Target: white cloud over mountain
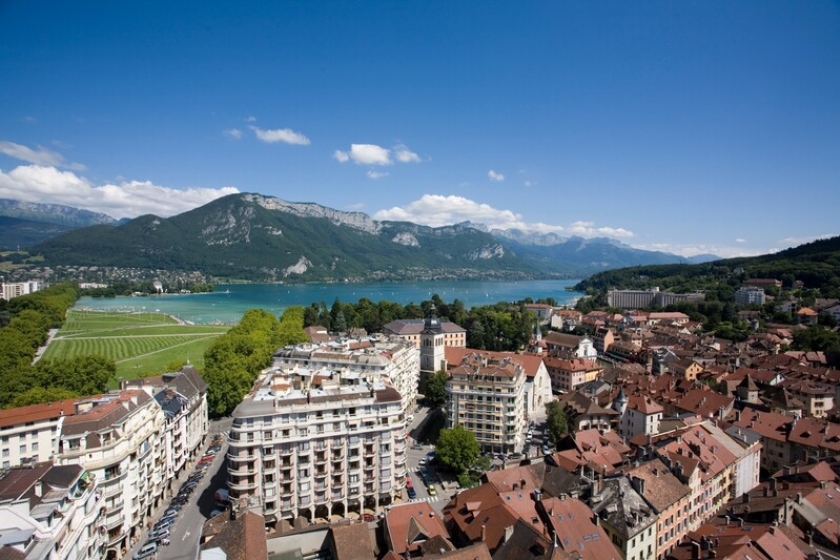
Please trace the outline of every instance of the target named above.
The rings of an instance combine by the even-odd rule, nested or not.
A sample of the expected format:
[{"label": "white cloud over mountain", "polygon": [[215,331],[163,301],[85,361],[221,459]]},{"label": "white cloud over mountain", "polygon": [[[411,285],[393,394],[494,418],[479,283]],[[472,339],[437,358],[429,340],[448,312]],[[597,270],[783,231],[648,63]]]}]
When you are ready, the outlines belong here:
[{"label": "white cloud over mountain", "polygon": [[175,189],[155,184],[149,181],[124,181],[117,184],[112,183],[96,185],[70,171],[63,171],[53,166],[30,165],[17,167],[6,173],[0,169],[0,198],[9,198],[28,202],[60,204],[104,213],[116,218],[132,218],[146,213],[166,217],[184,212],[205,204],[220,197],[239,192],[236,187]]},{"label": "white cloud over mountain", "polygon": [[451,195],[426,195],[402,207],[398,206],[376,212],[372,218],[379,220],[408,221],[433,227],[438,227],[467,221],[484,225],[492,229],[518,229],[529,232],[548,233],[556,233],[568,236],[630,238],[634,236],[633,232],[623,228],[597,226],[591,222],[578,221],[566,226],[541,223],[529,223],[523,220],[522,216],[510,210],[500,209],[459,196]]}]

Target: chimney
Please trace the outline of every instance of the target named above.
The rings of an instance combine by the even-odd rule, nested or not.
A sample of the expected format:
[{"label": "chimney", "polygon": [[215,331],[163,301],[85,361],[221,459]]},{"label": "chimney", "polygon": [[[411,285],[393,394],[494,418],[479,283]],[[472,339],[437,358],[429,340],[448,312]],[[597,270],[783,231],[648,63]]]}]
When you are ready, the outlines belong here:
[{"label": "chimney", "polygon": [[41,481],[40,480],[35,483],[34,487],[35,495],[38,497],[42,497],[43,493],[43,486]]},{"label": "chimney", "polygon": [[691,556],[692,560],[700,560],[701,554],[700,555],[701,549],[700,544],[695,541],[691,541]]},{"label": "chimney", "polygon": [[797,492],[796,499],[797,499],[797,503],[801,505],[802,503],[803,505],[803,496],[802,492]]},{"label": "chimney", "polygon": [[486,524],[482,524],[481,529],[481,540],[482,542],[486,542]]}]

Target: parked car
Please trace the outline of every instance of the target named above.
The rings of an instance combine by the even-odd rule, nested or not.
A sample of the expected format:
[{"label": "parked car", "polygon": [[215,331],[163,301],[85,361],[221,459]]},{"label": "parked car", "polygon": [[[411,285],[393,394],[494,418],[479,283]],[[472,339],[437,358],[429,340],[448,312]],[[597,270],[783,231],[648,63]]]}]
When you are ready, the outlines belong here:
[{"label": "parked car", "polygon": [[168,538],[170,535],[170,531],[167,527],[162,529],[155,529],[149,532],[148,537],[149,540],[159,540],[163,538]]},{"label": "parked car", "polygon": [[133,558],[136,560],[152,557],[157,553],[158,549],[158,544],[155,542],[147,542],[134,554]]},{"label": "parked car", "polygon": [[437,493],[436,492],[435,485],[433,484],[429,484],[428,487],[428,493],[430,497],[436,497]]},{"label": "parked car", "polygon": [[367,514],[363,514],[362,517],[363,521],[368,522],[372,522],[376,519],[374,515],[365,513]]},{"label": "parked car", "polygon": [[199,461],[199,465],[206,464],[204,463],[208,464],[212,462],[214,458],[214,456],[210,455],[209,456],[205,455]]},{"label": "parked car", "polygon": [[407,492],[409,500],[410,499],[415,499],[417,495],[416,490],[412,487],[407,487]]}]

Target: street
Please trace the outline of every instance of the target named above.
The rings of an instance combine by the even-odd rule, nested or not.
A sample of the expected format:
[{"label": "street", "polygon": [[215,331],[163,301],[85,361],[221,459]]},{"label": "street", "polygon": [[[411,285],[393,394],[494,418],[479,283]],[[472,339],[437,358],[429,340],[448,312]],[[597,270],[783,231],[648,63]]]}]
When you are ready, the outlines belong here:
[{"label": "street", "polygon": [[[227,480],[226,464],[227,442],[226,436],[231,423],[230,417],[210,422],[208,430],[208,442],[201,448],[203,454],[210,445],[215,434],[222,434],[221,448],[215,455],[209,466],[180,512],[176,521],[170,528],[170,544],[159,548],[156,557],[162,560],[193,559],[197,557],[199,542],[204,523],[216,507],[214,495],[217,488],[226,486]],[[196,465],[193,463],[185,469],[178,481],[173,487],[176,493],[188,476],[196,471]],[[146,541],[147,529],[141,538],[127,553],[126,558],[131,558]],[[152,523],[157,522],[167,507],[163,506],[152,519]]]}]

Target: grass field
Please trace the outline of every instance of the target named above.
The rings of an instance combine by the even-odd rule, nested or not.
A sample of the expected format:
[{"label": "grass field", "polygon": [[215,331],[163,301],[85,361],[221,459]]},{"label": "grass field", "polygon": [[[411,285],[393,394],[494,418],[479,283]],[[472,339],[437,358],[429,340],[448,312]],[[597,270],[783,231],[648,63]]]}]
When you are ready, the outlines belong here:
[{"label": "grass field", "polygon": [[[79,355],[99,354],[115,360],[117,367],[117,376],[127,380],[166,372],[170,363],[187,360],[201,370],[205,351],[218,336],[227,332],[229,326],[186,325],[169,316],[159,313],[125,313],[70,310],[64,325],[50,343],[44,355],[44,359],[67,358]],[[114,379],[111,385],[116,386],[118,380]]]}]

